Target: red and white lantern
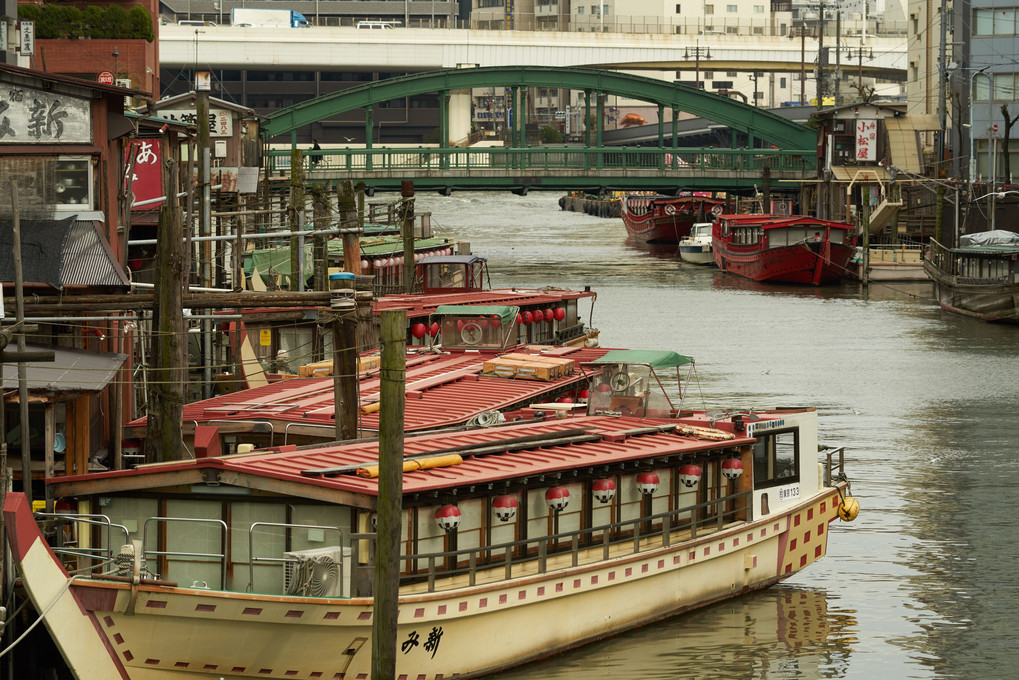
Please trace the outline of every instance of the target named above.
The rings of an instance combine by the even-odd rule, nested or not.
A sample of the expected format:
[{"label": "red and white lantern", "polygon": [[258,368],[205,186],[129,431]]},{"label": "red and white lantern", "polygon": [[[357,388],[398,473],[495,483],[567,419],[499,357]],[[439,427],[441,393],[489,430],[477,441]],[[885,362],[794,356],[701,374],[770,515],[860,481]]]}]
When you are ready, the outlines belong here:
[{"label": "red and white lantern", "polygon": [[498,519],[505,522],[512,520],[516,516],[518,504],[517,499],[511,495],[501,495],[494,498],[492,502],[493,512]]},{"label": "red and white lantern", "polygon": [[743,464],[741,459],[733,457],[727,459],[722,462],[721,470],[724,477],[731,481],[737,480],[743,474]]},{"label": "red and white lantern", "polygon": [[461,519],[461,513],[458,507],[451,504],[447,504],[437,509],[435,515],[437,522],[442,529],[447,532],[452,532],[456,531]]},{"label": "red and white lantern", "polygon": [[688,464],[682,466],[679,470],[679,475],[680,481],[686,488],[695,488],[700,480],[702,474],[702,470],[699,466],[692,464]]},{"label": "red and white lantern", "polygon": [[653,472],[642,472],[637,475],[636,480],[637,487],[641,494],[649,496],[653,494],[658,488],[660,481],[659,476]]},{"label": "red and white lantern", "polygon": [[592,482],[592,493],[595,499],[602,503],[608,503],[613,499],[616,491],[615,480],[604,478],[602,479],[597,479]]},{"label": "red and white lantern", "polygon": [[548,489],[545,494],[545,500],[551,510],[558,513],[567,507],[569,500],[569,493],[567,488],[562,486],[556,486]]}]

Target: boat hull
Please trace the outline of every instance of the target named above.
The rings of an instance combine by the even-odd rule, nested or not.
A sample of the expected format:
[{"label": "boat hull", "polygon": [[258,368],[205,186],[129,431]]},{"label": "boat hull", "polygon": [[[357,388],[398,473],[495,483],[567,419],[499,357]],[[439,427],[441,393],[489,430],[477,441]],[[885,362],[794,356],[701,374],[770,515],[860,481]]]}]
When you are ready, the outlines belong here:
[{"label": "boat hull", "polygon": [[1004,278],[991,280],[969,279],[945,273],[928,260],[924,261],[924,271],[933,282],[935,295],[942,309],[952,313],[992,322],[1019,323],[1019,283]]},{"label": "boat hull", "polygon": [[[782,512],[694,538],[685,537],[606,560],[599,546],[575,566],[568,558],[543,573],[440,592],[401,592],[397,633],[396,677],[433,679],[482,676],[714,602],[772,585],[796,573],[826,554],[829,523],[836,519],[840,491],[830,486]],[[7,527],[15,527],[14,557],[36,608],[47,610],[46,623],[77,678],[156,680],[175,678],[366,678],[371,676],[372,598],[306,598],[173,587],[150,582],[132,584],[91,579],[69,583],[67,573],[42,539],[22,494],[10,494],[4,510]]]},{"label": "boat hull", "polygon": [[842,244],[831,244],[829,257],[824,257],[819,244],[804,245],[800,244],[759,250],[751,247],[745,250],[725,247],[716,242],[714,246],[715,262],[721,270],[762,282],[823,285],[840,281],[846,274],[850,260],[855,252],[853,248]]},{"label": "boat hull", "polygon": [[703,265],[711,265],[715,264],[714,256],[711,244],[696,243],[687,245],[682,241],[679,246],[679,252],[681,260],[692,264]]}]

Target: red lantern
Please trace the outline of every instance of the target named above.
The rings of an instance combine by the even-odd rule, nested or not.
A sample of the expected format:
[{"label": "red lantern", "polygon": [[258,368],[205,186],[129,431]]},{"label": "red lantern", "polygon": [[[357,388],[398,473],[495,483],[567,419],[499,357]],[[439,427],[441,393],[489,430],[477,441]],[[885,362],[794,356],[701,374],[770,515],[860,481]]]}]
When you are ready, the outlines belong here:
[{"label": "red lantern", "polygon": [[461,519],[461,513],[458,507],[454,505],[448,504],[437,509],[435,513],[435,517],[440,527],[447,532],[452,532],[456,531]]},{"label": "red lantern", "polygon": [[547,322],[551,322],[554,317],[554,311],[550,308],[546,308],[543,313],[544,319]]},{"label": "red lantern", "polygon": [[562,321],[566,315],[566,310],[562,307],[554,309],[554,319],[558,321]]},{"label": "red lantern", "polygon": [[733,482],[743,474],[743,462],[738,458],[728,458],[722,462],[722,475]]},{"label": "red lantern", "polygon": [[597,479],[592,482],[592,494],[600,503],[608,503],[614,497],[616,489],[615,481],[611,479]]},{"label": "red lantern", "polygon": [[555,401],[558,403],[573,403],[573,399],[571,397],[567,396],[561,396]]},{"label": "red lantern", "polygon": [[641,494],[649,496],[653,494],[658,488],[660,481],[659,476],[653,472],[642,472],[637,475],[636,480],[637,487]]},{"label": "red lantern", "polygon": [[492,502],[493,511],[497,518],[502,521],[510,521],[515,517],[517,510],[518,503],[516,498],[511,495],[501,495],[494,498]]},{"label": "red lantern", "polygon": [[417,323],[412,326],[411,331],[413,337],[419,339],[423,337],[426,333],[426,326],[421,323]]},{"label": "red lantern", "polygon": [[529,324],[533,321],[533,316],[531,312],[530,311],[526,311],[524,312],[523,313],[523,323],[525,324]]},{"label": "red lantern", "polygon": [[585,388],[580,390],[579,389],[578,396],[580,399],[585,399],[585,400],[589,398],[589,390]]},{"label": "red lantern", "polygon": [[680,481],[686,488],[692,488],[696,487],[701,477],[702,472],[699,466],[692,464],[685,464],[679,470]]},{"label": "red lantern", "polygon": [[516,315],[516,320],[518,325],[522,325],[523,323],[523,318],[522,314],[518,312]]},{"label": "red lantern", "polygon": [[489,325],[493,328],[498,328],[501,324],[501,320],[498,315],[494,315],[489,319]]},{"label": "red lantern", "polygon": [[567,488],[562,486],[556,486],[548,489],[545,494],[545,499],[550,509],[555,512],[559,512],[567,507],[569,500],[569,493]]},{"label": "red lantern", "polygon": [[462,331],[464,326],[464,322],[462,319],[458,319],[457,322],[457,330],[458,332]]},{"label": "red lantern", "polygon": [[438,335],[439,331],[439,326],[438,322],[433,322],[429,329],[429,335],[434,337]]}]

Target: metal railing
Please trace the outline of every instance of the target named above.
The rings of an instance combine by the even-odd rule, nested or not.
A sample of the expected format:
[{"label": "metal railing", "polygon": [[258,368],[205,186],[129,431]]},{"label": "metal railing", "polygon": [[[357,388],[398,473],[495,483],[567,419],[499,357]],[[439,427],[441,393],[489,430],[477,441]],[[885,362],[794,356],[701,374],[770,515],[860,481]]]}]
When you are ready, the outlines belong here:
[{"label": "metal railing", "polygon": [[106,561],[113,559],[112,529],[116,528],[124,532],[124,543],[130,543],[130,534],[126,526],[112,522],[108,516],[100,514],[70,513],[53,513],[37,512],[33,515],[38,519],[52,519],[57,520],[61,523],[78,523],[105,528],[105,541],[106,547],[82,548],[76,545],[74,549],[61,545],[50,546],[55,554],[61,556],[84,558],[91,560],[98,559]]},{"label": "metal railing", "polygon": [[[384,146],[350,149],[325,149],[314,153],[321,161],[311,166],[314,174],[359,173],[375,171],[411,170],[429,172],[504,171],[511,174],[524,170],[552,172],[585,170],[665,172],[694,175],[707,171],[728,172],[760,172],[767,166],[773,172],[793,171],[812,172],[816,167],[816,150],[687,148],[673,148],[666,143],[665,147],[574,147],[552,146],[519,148],[497,147],[465,148],[417,147],[388,148]],[[289,171],[290,152],[284,149],[272,149],[266,153],[273,172]],[[310,163],[310,156],[306,156],[306,163]]]},{"label": "metal railing", "polygon": [[[220,589],[225,589],[227,581],[227,566],[225,549],[227,544],[228,527],[225,521],[214,519],[167,517],[150,517],[143,523],[142,540],[143,556],[169,557],[188,557],[217,559],[220,561],[221,577]],[[172,522],[206,524],[212,524],[219,525],[222,531],[221,540],[222,553],[189,552],[150,550],[146,548],[148,531],[150,523],[167,524]]]},{"label": "metal railing", "polygon": [[[539,574],[547,573],[553,560],[557,569],[567,558],[571,567],[579,566],[585,556],[592,562],[608,559],[616,547],[615,557],[631,555],[673,545],[673,531],[690,532],[682,540],[692,540],[705,533],[714,533],[723,529],[728,521],[737,521],[737,516],[744,513],[746,521],[752,520],[752,491],[745,491],[710,501],[670,511],[594,527],[516,541],[453,551],[400,556],[401,562],[407,565],[401,576],[401,586],[426,582],[428,592],[437,592],[437,581],[467,575],[467,585],[475,586],[481,573],[491,577],[499,571],[503,575],[490,581],[512,580],[514,567],[534,563]],[[353,564],[358,565],[357,540],[374,538],[374,534],[352,534]],[[456,580],[448,588],[464,587],[463,581]],[[708,510],[716,511],[703,519],[698,516]],[[621,546],[630,546],[628,550],[619,551]],[[444,567],[440,565],[451,562],[454,566]],[[421,562],[426,565],[423,570],[417,567]]]}]

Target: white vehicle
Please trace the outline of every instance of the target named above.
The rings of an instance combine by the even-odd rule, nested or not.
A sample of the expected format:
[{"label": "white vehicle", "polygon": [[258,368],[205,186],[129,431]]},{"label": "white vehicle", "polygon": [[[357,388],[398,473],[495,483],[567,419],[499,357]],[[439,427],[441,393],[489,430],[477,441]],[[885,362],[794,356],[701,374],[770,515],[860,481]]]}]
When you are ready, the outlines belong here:
[{"label": "white vehicle", "polygon": [[391,29],[395,27],[394,22],[388,21],[360,21],[356,23],[355,28],[360,29],[371,29],[376,30]]},{"label": "white vehicle", "polygon": [[307,28],[309,24],[305,16],[299,12],[287,9],[271,9],[233,8],[231,16],[231,23],[235,26],[284,28]]}]

